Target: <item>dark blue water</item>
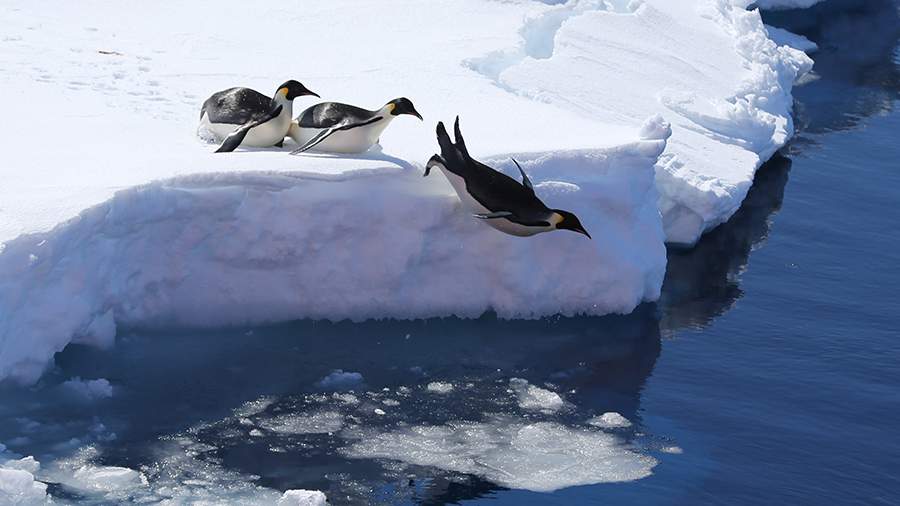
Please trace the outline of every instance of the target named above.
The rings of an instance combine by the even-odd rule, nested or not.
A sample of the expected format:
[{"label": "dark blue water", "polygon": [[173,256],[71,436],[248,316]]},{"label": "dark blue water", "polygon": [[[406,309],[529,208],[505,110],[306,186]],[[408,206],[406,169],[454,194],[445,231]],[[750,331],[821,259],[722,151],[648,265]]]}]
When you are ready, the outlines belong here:
[{"label": "dark blue water", "polygon": [[[274,327],[213,332],[126,332],[108,353],[72,345],[57,357],[57,368],[34,390],[8,389],[0,393],[0,438],[13,450],[47,461],[91,445],[90,461],[142,470],[152,483],[196,481],[195,487],[221,491],[239,482],[276,489],[305,488],[325,490],[332,504],[361,503],[439,504],[487,501],[498,504],[900,504],[900,289],[900,142],[900,64],[898,7],[889,1],[843,3],[838,12],[830,1],[803,16],[782,12],[768,20],[808,35],[823,48],[815,55],[817,79],[795,90],[799,135],[761,170],[740,212],[690,250],[671,250],[663,299],[628,316],[509,322],[486,316],[476,321],[442,320],[356,324],[300,322]],[[570,487],[548,493],[509,489],[491,482],[490,473],[467,473],[382,459],[349,458],[345,450],[352,441],[413,426],[444,426],[455,421],[484,421],[489,414],[574,427],[606,411],[618,411],[634,424],[614,433],[626,445],[657,460],[649,477],[632,481]],[[270,429],[255,437],[241,417],[257,422],[289,414],[322,412],[323,406],[351,417],[361,436],[324,432],[286,435]],[[506,390],[513,376],[562,394],[568,405],[553,415],[522,411]],[[92,402],[72,402],[57,383],[72,376],[108,378],[115,388],[113,397]],[[152,494],[125,491],[117,496],[90,495],[62,483],[50,486],[57,499],[94,502],[187,497],[158,485]],[[363,381],[328,386],[316,383],[335,369],[361,373]],[[422,386],[436,380],[452,382],[457,390],[444,396],[427,393]],[[333,389],[353,389],[361,403],[348,407],[330,396]],[[251,414],[234,415],[244,401],[269,399]],[[380,405],[386,414],[370,414]]]}]

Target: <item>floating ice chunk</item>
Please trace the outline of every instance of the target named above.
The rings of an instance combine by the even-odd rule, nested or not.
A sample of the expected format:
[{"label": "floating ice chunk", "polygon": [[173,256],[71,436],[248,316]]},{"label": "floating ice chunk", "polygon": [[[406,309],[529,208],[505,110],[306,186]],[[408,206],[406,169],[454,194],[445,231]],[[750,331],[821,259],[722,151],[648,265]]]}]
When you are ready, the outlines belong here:
[{"label": "floating ice chunk", "polygon": [[633,424],[626,418],[617,412],[607,412],[602,415],[591,418],[586,422],[590,425],[603,428],[624,428],[629,427]]},{"label": "floating ice chunk", "polygon": [[269,419],[259,421],[259,425],[268,430],[279,433],[286,434],[312,434],[337,432],[343,427],[344,419],[340,413],[330,411],[311,414],[288,414],[282,415]]},{"label": "floating ice chunk", "polygon": [[454,390],[454,384],[447,382],[442,382],[439,381],[435,382],[430,382],[426,387],[427,391],[439,394],[448,394]]},{"label": "floating ice chunk", "polygon": [[13,469],[25,471],[35,475],[40,469],[40,463],[31,456],[18,459],[11,459],[2,464],[4,457],[0,455],[0,467],[7,469]]},{"label": "floating ice chunk", "polygon": [[249,417],[261,413],[274,403],[274,399],[269,397],[262,397],[255,400],[245,402],[243,405],[234,411],[234,415],[238,417]]},{"label": "floating ice chunk", "polygon": [[113,388],[107,379],[102,378],[90,380],[83,380],[78,376],[66,381],[61,385],[61,389],[73,397],[83,401],[95,401],[111,397],[113,394]]},{"label": "floating ice chunk", "polygon": [[383,416],[387,413],[385,411],[379,408],[375,408],[373,412],[377,415],[379,416]]},{"label": "floating ice chunk", "polygon": [[355,372],[346,372],[338,368],[317,382],[317,387],[327,390],[350,390],[359,387],[363,382],[363,377],[361,373]]},{"label": "floating ice chunk", "polygon": [[531,385],[526,380],[519,378],[512,378],[509,383],[511,389],[516,395],[518,399],[518,404],[520,408],[532,411],[540,411],[546,413],[551,413],[559,410],[564,406],[564,402],[562,398],[554,392]]},{"label": "floating ice chunk", "polygon": [[81,489],[108,492],[125,490],[148,485],[147,478],[141,473],[135,470],[123,467],[111,466],[102,466],[84,465],[76,470],[73,474],[74,481],[71,485]]},{"label": "floating ice chunk", "polygon": [[416,426],[379,434],[368,435],[343,450],[350,458],[379,458],[396,460],[415,465],[430,466],[457,472],[477,475],[502,486],[537,491],[551,491],[570,486],[637,480],[650,475],[657,461],[651,457],[635,452],[614,435],[598,431],[575,429],[551,422],[531,423],[508,417],[498,417],[485,422],[462,422],[439,426]]},{"label": "floating ice chunk", "polygon": [[0,466],[0,504],[19,505],[27,505],[48,504],[48,498],[46,493],[47,485],[35,479],[30,472],[19,469],[8,469]]},{"label": "floating ice chunk", "polygon": [[276,506],[326,506],[327,502],[325,494],[320,491],[314,491],[298,489],[286,491],[278,501]]},{"label": "floating ice chunk", "polygon": [[814,52],[818,50],[818,45],[814,42],[802,35],[796,34],[781,28],[765,25],[770,39],[779,45],[784,45],[809,53]]},{"label": "floating ice chunk", "polygon": [[683,449],[677,446],[666,446],[661,448],[660,447],[660,451],[664,453],[673,454],[681,454],[683,453]]},{"label": "floating ice chunk", "polygon": [[355,395],[348,393],[334,393],[331,397],[342,402],[346,404],[354,405],[359,403],[359,399]]}]

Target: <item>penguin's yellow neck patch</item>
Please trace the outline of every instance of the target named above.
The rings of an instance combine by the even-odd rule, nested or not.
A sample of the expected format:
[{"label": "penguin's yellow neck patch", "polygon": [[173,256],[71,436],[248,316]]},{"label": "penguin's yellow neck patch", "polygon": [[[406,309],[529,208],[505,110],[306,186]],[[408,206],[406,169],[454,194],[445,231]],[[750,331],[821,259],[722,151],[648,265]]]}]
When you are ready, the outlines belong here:
[{"label": "penguin's yellow neck patch", "polygon": [[283,87],[278,90],[278,93],[285,97],[285,99],[289,91],[287,87]]},{"label": "penguin's yellow neck patch", "polygon": [[551,216],[549,222],[550,220],[551,225],[555,227],[564,220],[563,216],[561,214],[554,212]]},{"label": "penguin's yellow neck patch", "polygon": [[396,107],[396,105],[392,103],[390,103],[385,106],[387,112],[389,113],[393,112]]}]

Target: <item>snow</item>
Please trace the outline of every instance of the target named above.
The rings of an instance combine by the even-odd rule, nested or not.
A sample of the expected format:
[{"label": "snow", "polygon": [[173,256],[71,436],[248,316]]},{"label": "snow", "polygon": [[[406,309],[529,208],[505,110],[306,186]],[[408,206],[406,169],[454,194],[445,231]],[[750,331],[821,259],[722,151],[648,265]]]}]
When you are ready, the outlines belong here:
[{"label": "snow", "polygon": [[811,53],[818,50],[818,45],[804,36],[796,34],[781,28],[766,25],[766,29],[769,37],[772,41],[779,45],[785,45],[807,53]]},{"label": "snow", "polygon": [[278,501],[277,506],[325,506],[327,502],[325,494],[320,491],[314,491],[298,489],[286,491]]},{"label": "snow", "polygon": [[[574,0],[557,6],[534,1],[443,0],[426,3],[404,0],[390,6],[391,27],[357,20],[384,18],[384,3],[343,0],[292,8],[278,3],[232,14],[240,5],[208,0],[180,6],[176,17],[168,6],[148,3],[126,7],[112,2],[27,4],[6,9],[0,53],[0,107],[15,120],[0,124],[0,146],[5,154],[0,191],[0,379],[34,382],[69,342],[110,346],[120,326],[218,326],[268,323],[303,318],[345,319],[477,316],[491,309],[504,318],[533,318],[550,315],[625,313],[658,297],[665,269],[664,241],[691,243],[704,231],[726,220],[738,208],[760,163],[791,136],[790,84],[812,64],[801,51],[771,42],[757,12],[744,10],[749,0],[695,0],[691,2]],[[374,108],[397,96],[410,97],[427,121],[399,117],[382,136],[383,149],[354,157],[288,156],[291,147],[218,154],[194,137],[200,103],[213,91],[241,84],[267,93],[293,77],[324,97]],[[442,177],[421,178],[422,163],[435,151],[434,124],[460,114],[471,153],[515,175],[510,154],[520,160],[547,204],[577,213],[595,240],[560,231],[527,239],[503,236],[462,212],[453,190]],[[264,39],[244,26],[267,26]],[[314,102],[304,97],[295,103],[295,113]],[[450,24],[454,30],[424,29]]]},{"label": "snow", "polygon": [[487,480],[505,487],[545,492],[572,486],[637,480],[651,475],[656,459],[635,452],[615,436],[599,431],[574,429],[555,422],[530,422],[507,416],[498,416],[483,422],[456,422],[443,425],[420,425],[401,428],[394,431],[367,435],[343,451],[351,458],[378,458],[395,460],[414,465],[427,466],[480,476]]},{"label": "snow", "polygon": [[440,394],[445,394],[449,393],[453,391],[455,387],[452,383],[444,382],[431,382],[427,384],[426,389],[429,392]]},{"label": "snow", "polygon": [[129,468],[114,466],[102,466],[86,465],[77,469],[73,474],[74,482],[79,489],[110,492],[115,491],[121,491],[147,485],[147,478],[139,472]]},{"label": "snow", "polygon": [[565,403],[557,393],[531,385],[526,380],[519,378],[512,378],[509,383],[511,391],[515,393],[517,397],[519,407],[525,410],[536,411],[540,411],[546,413],[551,413],[557,411],[563,407]]},{"label": "snow", "polygon": [[608,412],[599,416],[594,417],[587,421],[588,424],[596,427],[612,429],[613,428],[626,428],[632,425],[628,419],[616,412]]}]

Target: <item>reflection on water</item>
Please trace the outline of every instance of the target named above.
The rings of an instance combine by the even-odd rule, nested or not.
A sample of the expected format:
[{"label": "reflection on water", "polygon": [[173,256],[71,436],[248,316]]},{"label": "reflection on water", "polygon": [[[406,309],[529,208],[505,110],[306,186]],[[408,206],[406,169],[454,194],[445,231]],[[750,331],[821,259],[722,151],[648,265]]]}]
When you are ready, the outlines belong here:
[{"label": "reflection on water", "polygon": [[829,0],[809,9],[763,13],[765,22],[804,35],[819,45],[819,51],[812,55],[815,61],[814,72],[820,78],[795,89],[795,116],[799,127],[811,133],[817,133],[854,128],[866,117],[890,112],[900,95],[900,70],[898,66],[896,49],[900,33],[900,10],[895,0]]},{"label": "reflection on water", "polygon": [[726,223],[706,234],[692,250],[670,249],[666,274],[660,304],[662,319],[661,325],[665,335],[684,328],[702,328],[729,309],[743,294],[739,286],[739,279],[747,265],[751,251],[763,243],[767,237],[770,229],[773,215],[780,209],[791,164],[790,158],[777,155],[757,171],[754,183],[737,213]]}]

